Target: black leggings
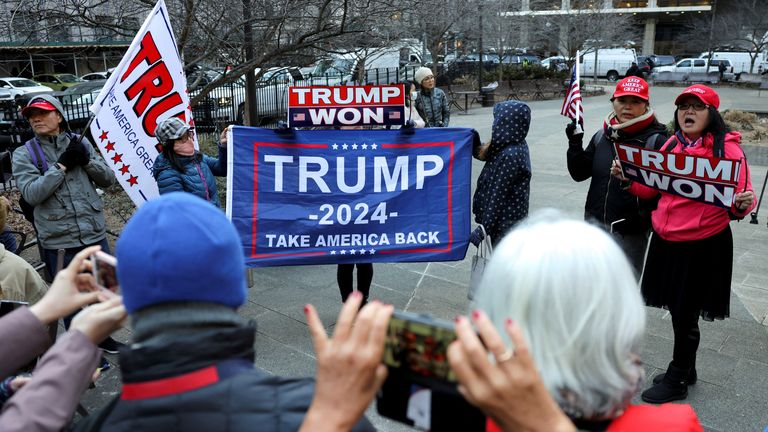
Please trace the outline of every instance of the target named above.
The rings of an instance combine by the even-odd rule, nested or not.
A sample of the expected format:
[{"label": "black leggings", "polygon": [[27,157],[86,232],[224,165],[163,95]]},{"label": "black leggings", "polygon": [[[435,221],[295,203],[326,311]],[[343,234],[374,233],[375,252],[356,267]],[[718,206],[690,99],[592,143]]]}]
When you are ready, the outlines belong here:
[{"label": "black leggings", "polygon": [[353,272],[356,265],[357,267],[357,289],[363,295],[364,303],[367,301],[373,276],[373,266],[370,262],[363,264],[339,264],[337,268],[337,281],[342,299],[342,301],[346,301],[348,297],[353,291]]},{"label": "black leggings", "polygon": [[699,309],[686,311],[682,314],[672,315],[672,319],[674,335],[674,339],[673,358],[672,363],[677,367],[683,369],[689,369],[695,367],[696,355],[700,340],[700,332],[698,324],[699,314]]}]

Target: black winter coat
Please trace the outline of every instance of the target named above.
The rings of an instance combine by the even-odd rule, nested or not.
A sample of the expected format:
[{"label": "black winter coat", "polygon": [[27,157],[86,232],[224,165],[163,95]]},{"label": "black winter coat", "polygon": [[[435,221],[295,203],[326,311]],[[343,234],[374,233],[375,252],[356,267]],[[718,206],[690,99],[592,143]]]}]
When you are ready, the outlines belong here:
[{"label": "black winter coat", "polygon": [[[613,141],[605,131],[601,130],[594,134],[585,150],[579,145],[571,144],[567,152],[568,171],[574,180],[580,182],[591,178],[585,208],[585,219],[598,221],[608,230],[612,222],[622,219],[627,220],[615,226],[616,231],[625,234],[641,233],[650,227],[650,213],[655,207],[655,203],[641,200],[621,188],[619,180],[610,176],[610,169],[615,156]],[[619,136],[616,141],[641,147],[651,147],[659,150],[667,138],[666,127],[654,119],[653,123],[639,133],[633,134],[618,132]]]},{"label": "black winter coat", "polygon": [[525,140],[530,126],[531,110],[526,104],[516,101],[507,101],[494,105],[494,118],[491,143],[486,156],[486,163],[479,177],[473,201],[473,210],[476,222],[483,225],[495,245],[518,222],[528,216],[531,172],[531,163],[528,147]]}]

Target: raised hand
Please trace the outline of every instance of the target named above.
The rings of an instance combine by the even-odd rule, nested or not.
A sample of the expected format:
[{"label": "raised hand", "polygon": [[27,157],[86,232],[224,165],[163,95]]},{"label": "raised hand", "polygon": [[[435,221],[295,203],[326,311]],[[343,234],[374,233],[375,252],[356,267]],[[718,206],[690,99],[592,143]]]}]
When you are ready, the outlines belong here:
[{"label": "raised hand", "polygon": [[369,303],[358,312],[362,301],[362,295],[357,291],[352,293],[340,311],[333,336],[329,338],[313,306],[304,306],[317,358],[316,390],[312,403],[300,431],[340,431],[349,430],[362,415],[385,380],[387,372],[386,367],[381,363],[387,326],[393,310],[392,305],[384,305],[377,301]]},{"label": "raised hand", "polygon": [[[520,328],[512,320],[507,320],[505,328],[513,343],[514,350],[508,348],[485,313],[477,311],[472,314],[480,336],[485,343],[485,348],[467,318],[458,317],[455,326],[458,338],[450,346],[448,352],[449,361],[460,382],[459,390],[469,402],[478,407],[490,417],[505,431],[576,431],[575,427],[561,410],[547,390],[535,366]],[[489,358],[489,352],[495,359],[494,363]]]}]

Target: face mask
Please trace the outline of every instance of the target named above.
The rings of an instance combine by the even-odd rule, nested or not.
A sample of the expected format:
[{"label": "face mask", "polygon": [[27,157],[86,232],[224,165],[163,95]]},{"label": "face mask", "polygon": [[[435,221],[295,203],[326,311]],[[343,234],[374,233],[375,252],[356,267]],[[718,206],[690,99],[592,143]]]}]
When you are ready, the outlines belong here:
[{"label": "face mask", "polygon": [[414,91],[412,92],[411,93],[411,100],[414,101],[416,100],[418,96],[418,92]]}]

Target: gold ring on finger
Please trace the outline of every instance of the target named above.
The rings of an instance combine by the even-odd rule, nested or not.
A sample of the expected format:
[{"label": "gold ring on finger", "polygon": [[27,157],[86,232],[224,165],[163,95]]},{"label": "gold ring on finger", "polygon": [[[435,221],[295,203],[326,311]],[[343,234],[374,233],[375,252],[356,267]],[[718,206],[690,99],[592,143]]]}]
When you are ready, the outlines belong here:
[{"label": "gold ring on finger", "polygon": [[514,355],[512,350],[508,349],[506,351],[496,357],[497,364],[498,363],[500,363],[508,361],[512,359]]}]

